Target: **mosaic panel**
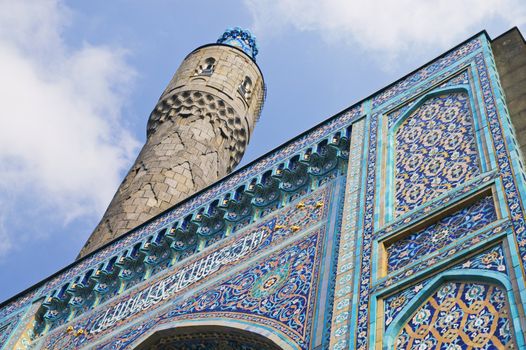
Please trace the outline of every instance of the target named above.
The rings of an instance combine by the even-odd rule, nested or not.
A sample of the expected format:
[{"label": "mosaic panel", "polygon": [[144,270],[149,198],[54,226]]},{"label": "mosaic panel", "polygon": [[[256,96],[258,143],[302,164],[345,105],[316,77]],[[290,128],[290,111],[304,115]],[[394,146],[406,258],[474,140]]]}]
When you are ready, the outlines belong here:
[{"label": "mosaic panel", "polygon": [[385,227],[375,233],[375,236],[380,238],[410,225],[424,218],[428,215],[450,204],[454,201],[462,198],[478,189],[486,187],[493,183],[494,179],[499,177],[499,175],[495,170],[481,175],[470,181],[468,181],[464,184],[428,203],[424,206],[412,212],[402,216]]},{"label": "mosaic panel", "polygon": [[415,312],[404,326],[398,335],[395,342],[395,349],[468,349],[472,348],[483,349],[497,349],[514,348],[510,317],[506,291],[499,286],[483,283],[448,282],[444,284]]},{"label": "mosaic panel", "polygon": [[[502,246],[498,245],[463,262],[454,266],[449,270],[472,269],[476,269],[493,271],[506,274],[508,273],[505,259],[505,255]],[[415,296],[430,282],[430,278],[412,287],[403,290],[390,296],[384,300],[384,310],[385,328],[387,328],[400,312],[411,300]]]},{"label": "mosaic panel", "polygon": [[469,206],[461,209],[454,213],[445,217],[421,230],[411,234],[404,238],[400,239],[386,247],[387,257],[387,272],[389,273],[409,265],[427,255],[440,249],[465,236],[471,232],[478,230],[497,220],[493,199],[491,195],[487,195]]},{"label": "mosaic panel", "polygon": [[475,136],[473,130],[471,109],[468,95],[464,92],[453,92],[429,98],[410,115],[397,129],[395,137],[395,211],[394,215],[398,216],[412,210],[480,174]]},{"label": "mosaic panel", "polygon": [[460,243],[443,249],[431,255],[428,259],[422,260],[417,264],[399,270],[391,274],[386,278],[382,280],[371,289],[374,291],[378,291],[417,274],[441,263],[453,259],[465,251],[476,246],[480,246],[484,242],[497,236],[502,235],[511,227],[511,223],[508,221],[504,221],[494,226],[492,225],[486,229],[483,229],[480,233],[461,241]]},{"label": "mosaic panel", "polygon": [[[175,299],[169,309],[156,315],[149,315],[147,319],[125,328],[119,336],[115,334],[105,343],[96,346],[95,349],[125,349],[143,334],[155,326],[180,320],[202,319],[218,317],[228,319],[237,319],[255,323],[272,328],[286,335],[299,345],[301,349],[308,349],[314,306],[313,300],[316,293],[320,261],[325,229],[321,228],[302,240],[276,253],[239,273],[233,277],[225,278],[222,282],[201,291],[186,299]],[[48,338],[43,348],[70,350],[85,346],[95,339],[100,339],[102,334],[93,335],[88,331],[76,336],[64,333]]]},{"label": "mosaic panel", "polygon": [[[376,172],[378,120],[381,114],[410,98],[415,94],[428,89],[445,78],[459,70],[453,63],[458,63],[463,58],[459,56],[457,60],[451,59],[451,69],[442,71],[424,82],[405,94],[401,94],[382,110],[376,110],[370,116],[369,153],[367,157],[366,190],[364,209],[362,241],[362,253],[360,264],[357,311],[355,332],[351,339],[355,344],[355,348],[360,350],[368,348],[370,315],[368,313],[368,306],[370,301],[371,285],[372,249],[375,211],[374,206],[376,190],[375,176]],[[517,236],[517,241],[522,260],[526,262],[526,233],[524,216],[509,159],[509,153],[505,141],[499,118],[484,54],[481,50],[475,49],[472,56],[460,63],[464,66],[473,65],[476,69],[478,82],[480,81],[482,101],[489,123],[491,136],[494,143],[494,150],[497,157],[498,167],[502,173],[500,177],[503,182],[507,203],[511,213],[514,230]],[[503,230],[507,227],[499,227],[490,231]],[[479,37],[478,49],[480,49],[482,37]],[[449,66],[444,64],[443,68]],[[486,41],[483,45],[488,45]]]}]

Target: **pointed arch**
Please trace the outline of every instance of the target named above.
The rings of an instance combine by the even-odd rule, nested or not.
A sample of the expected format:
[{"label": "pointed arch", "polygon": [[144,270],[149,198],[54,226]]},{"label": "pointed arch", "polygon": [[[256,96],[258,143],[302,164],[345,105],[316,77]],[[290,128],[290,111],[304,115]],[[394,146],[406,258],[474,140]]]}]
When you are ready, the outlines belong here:
[{"label": "pointed arch", "polygon": [[501,291],[505,298],[506,307],[509,313],[507,320],[509,323],[511,335],[511,342],[514,342],[518,348],[522,348],[524,344],[523,334],[520,331],[519,317],[518,312],[515,306],[512,285],[507,276],[501,273],[492,271],[472,269],[463,269],[443,272],[431,280],[421,292],[415,296],[409,304],[404,307],[386,330],[383,339],[383,344],[382,349],[387,350],[395,349],[397,338],[406,325],[416,317],[418,312],[426,305],[427,301],[438,293],[442,288],[448,284],[453,283],[468,285],[484,285],[491,286]]},{"label": "pointed arch", "polygon": [[279,332],[263,325],[245,321],[222,318],[205,318],[203,319],[180,320],[160,325],[152,329],[128,346],[126,349],[143,350],[157,350],[156,345],[163,339],[167,339],[163,342],[169,342],[171,337],[175,340],[180,339],[197,340],[199,336],[203,336],[203,339],[229,339],[235,342],[241,342],[245,341],[249,345],[254,346],[254,349],[279,350],[300,350],[300,347],[287,337]]}]

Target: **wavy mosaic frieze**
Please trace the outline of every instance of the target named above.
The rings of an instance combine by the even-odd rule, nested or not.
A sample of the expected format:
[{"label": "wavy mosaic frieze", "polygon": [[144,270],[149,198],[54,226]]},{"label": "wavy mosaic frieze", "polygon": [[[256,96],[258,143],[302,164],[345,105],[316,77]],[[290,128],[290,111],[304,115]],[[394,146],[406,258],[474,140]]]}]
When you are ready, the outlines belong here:
[{"label": "wavy mosaic frieze", "polygon": [[[287,200],[292,201],[308,193],[310,189],[318,187],[318,182],[333,178],[332,172],[338,171],[338,165],[347,164],[350,130],[346,123],[358,117],[361,109],[357,107],[317,130],[284,147],[280,152],[265,158],[224,181],[219,182],[217,191],[207,190],[195,198],[178,206],[154,219],[151,223],[125,235],[104,249],[84,259],[53,280],[46,284],[45,293],[85,272],[91,268],[97,268],[102,261],[107,261],[138,243],[145,244],[144,239],[169,225],[179,228],[188,224],[185,218],[189,218],[192,223],[201,226],[208,224],[212,216],[219,216],[219,219],[230,223],[232,232],[254,221],[254,216],[248,217],[244,212],[266,214],[287,204]],[[277,180],[279,184],[277,195],[274,199],[268,195]],[[241,223],[237,222],[240,217],[247,219]],[[218,236],[205,238],[216,240]],[[247,209],[246,203],[251,204]],[[276,158],[279,153],[282,157]],[[323,138],[329,136],[329,140]],[[340,128],[335,130],[336,125]]]},{"label": "wavy mosaic frieze", "polygon": [[497,285],[481,282],[460,282],[453,281],[444,283],[436,292],[423,303],[403,326],[395,340],[394,349],[505,349],[516,348],[513,337],[512,323],[509,308],[509,303],[505,289]]},{"label": "wavy mosaic frieze", "polygon": [[395,135],[394,194],[395,200],[394,217],[399,216],[414,209],[423,204],[479,175],[480,170],[473,124],[473,117],[467,92],[448,92],[427,99],[409,115],[397,129]]},{"label": "wavy mosaic frieze", "polygon": [[498,219],[492,195],[488,194],[468,206],[460,209],[450,215],[444,217],[436,222],[431,224],[425,228],[397,240],[386,247],[387,259],[386,272],[390,273],[413,263],[424,258],[424,257],[453,243],[458,239],[463,237],[490,224]]}]

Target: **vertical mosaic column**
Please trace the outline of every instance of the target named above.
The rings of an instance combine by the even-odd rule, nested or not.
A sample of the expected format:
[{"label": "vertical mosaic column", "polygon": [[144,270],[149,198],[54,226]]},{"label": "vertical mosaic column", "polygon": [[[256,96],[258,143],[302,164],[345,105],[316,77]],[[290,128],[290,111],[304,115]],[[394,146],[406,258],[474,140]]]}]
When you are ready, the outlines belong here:
[{"label": "vertical mosaic column", "polygon": [[338,258],[338,262],[335,289],[335,297],[331,327],[330,346],[328,348],[338,350],[348,348],[348,332],[350,321],[352,303],[353,279],[355,252],[355,241],[358,217],[361,169],[363,154],[363,148],[365,123],[365,119],[362,119],[353,125],[350,146],[350,157],[348,165],[343,214],[342,228]]},{"label": "vertical mosaic column", "polygon": [[27,350],[33,348],[32,341],[33,333],[33,329],[36,318],[36,314],[40,306],[40,302],[35,302],[27,308],[20,320],[17,324],[17,328],[10,337],[9,341],[6,344],[3,348],[0,343],[0,348],[4,349],[23,350]]}]

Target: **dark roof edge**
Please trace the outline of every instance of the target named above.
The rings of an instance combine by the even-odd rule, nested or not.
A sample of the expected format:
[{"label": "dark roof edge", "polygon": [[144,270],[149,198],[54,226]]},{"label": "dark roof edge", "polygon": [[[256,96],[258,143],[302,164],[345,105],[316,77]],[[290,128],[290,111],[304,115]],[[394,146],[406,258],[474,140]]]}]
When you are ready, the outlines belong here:
[{"label": "dark roof edge", "polygon": [[[158,217],[191,200],[210,189],[219,182],[227,179],[242,171],[282,148],[292,143],[326,123],[330,122],[342,114],[370,99],[374,96],[388,89],[416,72],[442,58],[453,51],[482,34],[490,41],[492,41],[486,30],[482,30],[433,59],[413,70],[407,74],[381,89],[371,94],[312,127],[306,130],[293,138],[265,153],[249,163],[220,179],[210,185],[195,193],[140,225],[124,234],[109,242],[81,258],[73,262],[49,276],[11,297],[0,304],[1,308],[34,289],[38,288],[48,281],[71,268],[75,265],[83,261],[117,241],[117,240],[122,239],[133,232],[149,224]],[[237,49],[249,57],[244,51],[229,45],[221,44],[206,44],[194,50],[205,47],[215,45],[223,45]]]},{"label": "dark roof edge", "polygon": [[514,31],[516,31],[519,35],[524,43],[526,44],[526,42],[525,38],[522,33],[516,25],[505,32],[496,37],[492,39],[489,40],[492,42],[493,42],[497,41],[503,37]]}]

